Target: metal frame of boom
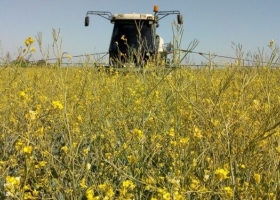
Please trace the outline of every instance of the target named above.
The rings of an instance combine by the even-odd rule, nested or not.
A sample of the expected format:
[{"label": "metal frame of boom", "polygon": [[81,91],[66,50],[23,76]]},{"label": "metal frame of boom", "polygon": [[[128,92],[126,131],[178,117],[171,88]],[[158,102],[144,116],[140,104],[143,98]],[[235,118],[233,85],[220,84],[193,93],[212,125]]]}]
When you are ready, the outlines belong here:
[{"label": "metal frame of boom", "polygon": [[[86,16],[91,15],[97,15],[104,18],[108,20],[111,20],[113,15],[112,14],[111,12],[103,11],[88,11],[86,14]],[[156,20],[158,21],[165,17],[169,15],[171,15],[175,14],[180,15],[180,11],[176,10],[174,11],[161,11],[155,12],[155,16],[158,18]],[[163,17],[158,17],[161,16]]]},{"label": "metal frame of boom", "polygon": [[91,15],[97,15],[106,19],[111,20],[112,17],[112,13],[111,12],[103,11],[88,11],[86,15],[86,16]]},{"label": "metal frame of boom", "polygon": [[180,11],[176,11],[178,10],[174,11],[163,11],[155,12],[155,16],[160,17],[158,16],[164,15],[162,17],[158,18],[158,21],[163,18],[169,15],[174,14],[180,15]]}]

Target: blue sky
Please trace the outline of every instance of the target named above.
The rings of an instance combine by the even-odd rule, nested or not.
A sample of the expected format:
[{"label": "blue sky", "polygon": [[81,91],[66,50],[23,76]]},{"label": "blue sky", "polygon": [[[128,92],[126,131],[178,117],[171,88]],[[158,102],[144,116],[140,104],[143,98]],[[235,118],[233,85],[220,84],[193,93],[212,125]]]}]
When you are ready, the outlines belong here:
[{"label": "blue sky", "polygon": [[[39,31],[43,33],[43,49],[45,50],[49,45],[52,56],[52,29],[60,30],[60,34],[62,39],[62,51],[74,55],[88,54],[108,51],[109,43],[113,26],[109,21],[98,16],[91,15],[90,27],[84,27],[84,18],[88,10],[101,11],[109,11],[112,13],[151,13],[155,4],[163,11],[178,10],[183,14],[184,20],[184,32],[181,49],[185,49],[190,42],[195,38],[199,40],[199,44],[194,51],[207,53],[209,52],[227,56],[236,56],[231,43],[242,44],[245,55],[247,52],[257,52],[259,47],[269,53],[268,43],[272,39],[279,44],[280,40],[279,12],[280,6],[279,0],[200,0],[193,1],[181,0],[152,0],[58,0],[1,0],[0,5],[0,39],[1,43],[0,52],[0,58],[8,52],[15,57],[20,46],[24,47],[24,41],[28,36],[35,37]],[[171,23],[176,19],[176,15],[170,15],[160,21],[160,26],[157,31],[166,42],[172,41],[172,34]],[[190,59],[198,64],[202,61],[206,61],[204,57],[192,55]],[[41,56],[38,49],[32,59],[40,59]]]}]

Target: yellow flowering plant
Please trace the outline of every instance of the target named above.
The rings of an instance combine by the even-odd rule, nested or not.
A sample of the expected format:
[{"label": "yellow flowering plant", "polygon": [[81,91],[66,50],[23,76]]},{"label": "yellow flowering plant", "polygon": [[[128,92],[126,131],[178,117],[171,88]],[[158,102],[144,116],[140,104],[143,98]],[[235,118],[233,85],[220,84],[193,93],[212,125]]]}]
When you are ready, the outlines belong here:
[{"label": "yellow flowering plant", "polygon": [[31,45],[34,43],[34,38],[30,37],[28,37],[24,40],[25,48],[19,48],[19,53],[16,59],[16,60],[13,61],[13,64],[25,67],[29,65],[30,63],[30,61],[29,60],[32,55],[32,53],[35,53],[36,51],[35,47]]},{"label": "yellow flowering plant", "polygon": [[[279,146],[280,90],[278,86],[280,71],[269,67],[234,67],[230,65],[223,68],[211,68],[157,69],[143,73],[127,72],[111,73],[99,68],[79,67],[6,68],[0,72],[2,76],[0,83],[0,122],[1,127],[0,136],[1,151],[0,156],[0,199],[177,199],[277,199],[279,195]],[[26,42],[26,48],[31,47],[34,41],[29,38]]]}]

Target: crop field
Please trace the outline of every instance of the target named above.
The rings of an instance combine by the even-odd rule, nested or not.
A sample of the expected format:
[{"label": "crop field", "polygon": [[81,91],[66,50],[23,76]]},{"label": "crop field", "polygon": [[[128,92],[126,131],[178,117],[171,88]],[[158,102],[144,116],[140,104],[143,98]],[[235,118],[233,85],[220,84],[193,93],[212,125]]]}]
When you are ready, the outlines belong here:
[{"label": "crop field", "polygon": [[149,199],[153,200],[170,199],[280,199],[280,87],[280,70],[267,67],[238,67],[187,69],[160,69],[138,72],[127,72],[105,71],[87,67],[33,67],[27,68],[12,66],[1,69],[0,90],[0,144],[1,148],[0,159],[0,199],[97,199]]}]

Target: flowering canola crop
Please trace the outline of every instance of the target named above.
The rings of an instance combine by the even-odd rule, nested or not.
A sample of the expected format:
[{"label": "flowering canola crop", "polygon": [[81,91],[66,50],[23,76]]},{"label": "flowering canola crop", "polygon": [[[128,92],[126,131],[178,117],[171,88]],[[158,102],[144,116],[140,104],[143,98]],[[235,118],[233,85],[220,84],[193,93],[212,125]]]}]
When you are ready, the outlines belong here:
[{"label": "flowering canola crop", "polygon": [[[139,73],[110,73],[87,67],[75,68],[33,68],[9,67],[1,70],[0,91],[0,123],[1,127],[0,138],[1,149],[0,160],[0,197],[14,199],[151,199],[234,199],[276,199],[279,195],[279,169],[280,145],[279,134],[280,104],[279,69],[259,68],[226,67],[222,69],[160,69]],[[34,42],[29,37],[25,42],[28,48]]]}]

